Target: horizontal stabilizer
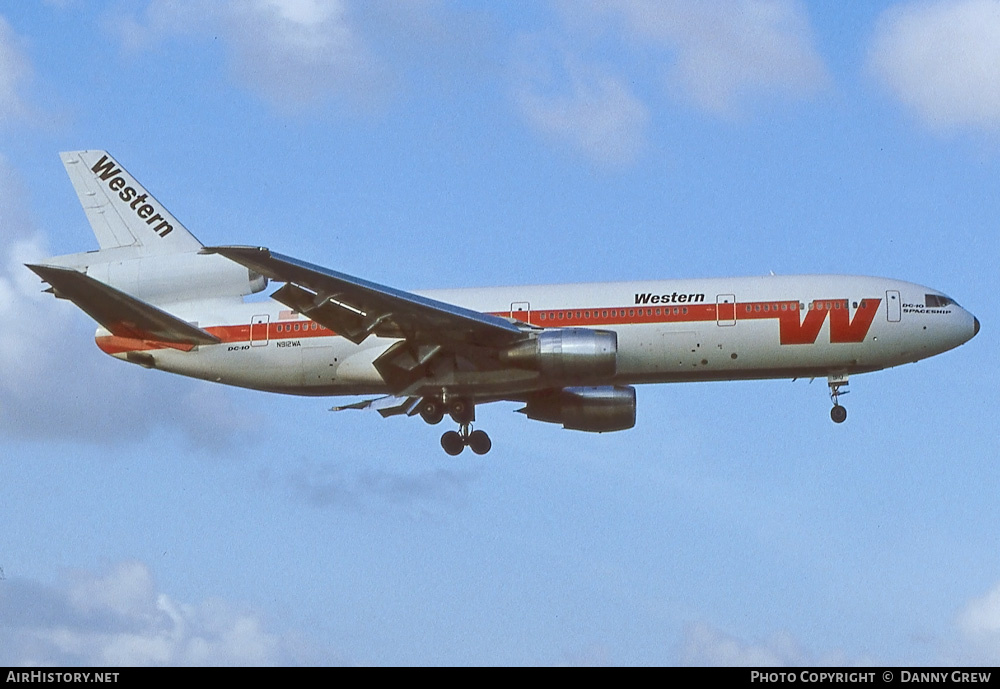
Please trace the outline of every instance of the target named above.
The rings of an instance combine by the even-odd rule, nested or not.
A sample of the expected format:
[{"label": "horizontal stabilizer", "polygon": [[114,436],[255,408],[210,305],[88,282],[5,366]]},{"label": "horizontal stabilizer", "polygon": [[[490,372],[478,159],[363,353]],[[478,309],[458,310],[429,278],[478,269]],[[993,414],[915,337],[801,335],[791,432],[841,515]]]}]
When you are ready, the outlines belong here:
[{"label": "horizontal stabilizer", "polygon": [[177,344],[194,345],[216,344],[220,342],[219,338],[158,308],[111,287],[74,269],[53,266],[28,264],[30,269],[51,285],[51,289],[57,297],[70,300],[115,336]]}]

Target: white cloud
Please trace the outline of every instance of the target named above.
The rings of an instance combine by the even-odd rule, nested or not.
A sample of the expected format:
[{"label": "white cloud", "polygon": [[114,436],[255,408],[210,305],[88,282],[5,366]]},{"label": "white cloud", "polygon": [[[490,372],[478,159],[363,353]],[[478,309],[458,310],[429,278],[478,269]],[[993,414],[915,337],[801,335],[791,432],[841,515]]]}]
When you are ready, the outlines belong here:
[{"label": "white cloud", "polygon": [[680,652],[680,662],[685,665],[708,666],[776,667],[799,666],[823,666],[838,667],[880,664],[872,659],[859,659],[851,660],[841,651],[828,652],[818,657],[806,651],[794,637],[787,633],[778,633],[761,643],[752,643],[727,634],[704,622],[687,624],[684,630]]},{"label": "white cloud", "polygon": [[351,20],[347,0],[230,0],[222,4],[211,0],[152,0],[141,17],[123,16],[109,20],[119,35],[125,48],[131,50],[147,49],[172,36],[197,33],[219,37],[225,45],[230,68],[240,82],[280,110],[292,111],[335,97],[355,105],[369,103],[382,97],[386,82],[383,64],[367,47]]},{"label": "white cloud", "polygon": [[522,114],[531,125],[544,134],[567,143],[600,163],[614,165],[632,162],[643,146],[650,117],[647,109],[622,80],[593,64],[586,64],[569,55],[551,58],[536,50],[533,60],[522,62],[521,76],[515,88],[515,101]]},{"label": "white cloud", "polygon": [[948,2],[917,3],[888,9],[881,18],[874,39],[870,59],[871,66],[900,100],[915,111],[924,122],[935,128],[950,129],[965,127],[993,130],[1000,129],[1000,0],[960,0]]},{"label": "white cloud", "polygon": [[968,602],[958,616],[957,624],[967,643],[967,651],[971,653],[975,659],[973,662],[992,664],[1000,663],[1000,582],[987,593]]},{"label": "white cloud", "polygon": [[[714,114],[729,116],[737,112],[744,101],[777,94],[804,96],[823,88],[828,81],[825,68],[812,43],[812,32],[804,10],[794,0],[714,0],[694,3],[675,0],[568,0],[559,3],[563,20],[562,35],[548,42],[568,46],[552,57],[536,47],[544,42],[536,37],[517,43],[519,73],[514,94],[517,106],[530,125],[545,134],[568,143],[600,162],[618,165],[632,162],[642,151],[651,117],[649,108],[637,95],[634,85],[660,73],[669,95]],[[586,56],[608,54],[607,37],[624,45],[614,66]]]},{"label": "white cloud", "polygon": [[804,654],[791,637],[787,635],[779,635],[762,644],[751,644],[726,634],[704,623],[692,623],[685,627],[681,651],[681,662],[685,665],[763,667],[790,666],[808,664]]},{"label": "white cloud", "polygon": [[120,666],[180,665],[262,665],[287,664],[292,658],[291,649],[276,635],[267,631],[256,614],[216,599],[194,604],[183,603],[158,590],[148,566],[138,561],[121,562],[104,574],[80,572],[53,588],[12,578],[6,580],[0,598],[0,663],[7,665],[97,665]]},{"label": "white cloud", "polygon": [[28,111],[22,95],[22,89],[32,72],[31,66],[23,51],[21,39],[17,36],[4,17],[0,14],[0,124],[25,117]]},{"label": "white cloud", "polygon": [[[818,656],[809,652],[793,637],[786,633],[777,634],[762,642],[750,642],[726,633],[704,622],[697,622],[685,626],[680,649],[680,663],[692,665],[730,666],[856,666],[885,664],[887,660],[868,657],[850,658],[840,650]],[[942,633],[928,636],[921,633],[920,655],[910,662],[952,665],[995,665],[1000,663],[1000,582],[985,593],[968,601],[962,608],[954,620],[942,620]]]},{"label": "white cloud", "polygon": [[966,633],[972,636],[993,635],[1000,637],[1000,583],[983,596],[972,600],[967,604],[959,618],[959,626]]},{"label": "white cloud", "polygon": [[[828,78],[822,61],[813,45],[812,32],[804,8],[793,0],[715,0],[693,3],[680,0],[590,0],[588,7],[599,17],[607,16],[620,21],[624,38],[631,43],[652,46],[658,53],[654,56],[665,64],[669,83],[683,98],[708,111],[723,114],[734,112],[742,99],[765,94],[784,93],[797,96],[810,94],[825,86]],[[567,11],[573,11],[577,3],[570,3]]]},{"label": "white cloud", "polygon": [[259,0],[231,4],[225,13],[233,52],[231,62],[234,70],[249,86],[280,107],[304,105],[338,93],[356,101],[377,97],[382,87],[381,67],[366,47],[349,20],[345,3],[338,0]]},{"label": "white cloud", "polygon": [[17,338],[8,333],[0,343],[0,416],[11,406],[10,396],[31,387],[38,365],[44,358],[44,341],[58,341],[59,329],[50,315],[52,300],[41,294],[40,283],[22,264],[26,262],[36,261],[45,255],[44,242],[31,226],[28,211],[20,201],[25,195],[23,186],[12,168],[0,157],[0,254],[4,257],[0,269],[0,318],[4,323],[32,326],[17,328]]}]

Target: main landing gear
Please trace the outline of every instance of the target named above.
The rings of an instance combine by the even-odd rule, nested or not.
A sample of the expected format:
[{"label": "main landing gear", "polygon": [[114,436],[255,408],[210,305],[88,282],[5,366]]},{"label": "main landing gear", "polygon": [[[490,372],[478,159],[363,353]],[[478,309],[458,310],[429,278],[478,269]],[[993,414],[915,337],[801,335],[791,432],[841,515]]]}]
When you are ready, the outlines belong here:
[{"label": "main landing gear", "polygon": [[484,455],[493,447],[489,437],[483,430],[471,430],[471,424],[462,424],[458,432],[454,431],[446,431],[441,438],[441,446],[449,455],[458,456],[467,445],[475,454]]},{"label": "main landing gear", "polygon": [[847,409],[839,404],[839,395],[848,394],[849,391],[840,389],[848,385],[848,376],[828,376],[828,383],[830,390],[830,395],[833,405],[830,415],[833,422],[839,424],[844,422],[847,417]]},{"label": "main landing gear", "polygon": [[468,446],[476,455],[483,455],[490,451],[492,443],[488,435],[483,430],[472,430],[472,423],[475,419],[475,406],[471,400],[461,397],[448,397],[444,399],[433,397],[426,397],[420,402],[419,413],[426,423],[434,425],[441,422],[446,411],[459,426],[459,431],[447,431],[441,437],[441,445],[447,454],[457,456]]}]

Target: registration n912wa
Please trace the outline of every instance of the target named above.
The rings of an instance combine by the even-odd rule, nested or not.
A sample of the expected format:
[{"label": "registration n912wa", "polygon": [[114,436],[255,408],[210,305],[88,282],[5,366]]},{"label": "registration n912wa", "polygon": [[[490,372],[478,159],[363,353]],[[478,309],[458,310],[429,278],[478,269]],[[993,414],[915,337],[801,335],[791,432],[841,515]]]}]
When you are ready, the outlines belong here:
[{"label": "registration n912wa", "polygon": [[[48,283],[55,296],[70,300],[98,322],[96,345],[114,357],[146,367],[230,385],[278,393],[320,396],[368,396],[333,410],[372,408],[385,416],[417,416],[434,425],[449,417],[457,429],[443,433],[440,444],[448,454],[489,452],[492,441],[482,429],[473,429],[477,405],[500,400],[516,401],[529,419],[559,424],[568,429],[595,432],[625,431],[636,424],[636,384],[807,377],[828,379],[833,422],[842,423],[848,414],[840,401],[850,376],[917,361],[957,347],[978,334],[979,321],[950,297],[933,288],[887,278],[834,275],[775,276],[458,289],[410,292],[378,284],[256,246],[204,246],[106,151],[74,151],[60,155],[100,246],[98,251],[54,257],[28,267]],[[272,284],[281,284],[266,301],[245,300]]]}]

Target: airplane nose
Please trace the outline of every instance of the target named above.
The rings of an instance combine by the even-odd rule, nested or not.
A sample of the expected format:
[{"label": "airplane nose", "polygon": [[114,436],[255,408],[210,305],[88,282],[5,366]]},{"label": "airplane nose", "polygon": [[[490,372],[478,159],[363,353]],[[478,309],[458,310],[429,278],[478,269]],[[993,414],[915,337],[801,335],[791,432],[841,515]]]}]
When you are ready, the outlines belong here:
[{"label": "airplane nose", "polygon": [[980,330],[980,323],[978,320],[978,318],[974,317],[974,334],[973,336],[977,335]]}]

